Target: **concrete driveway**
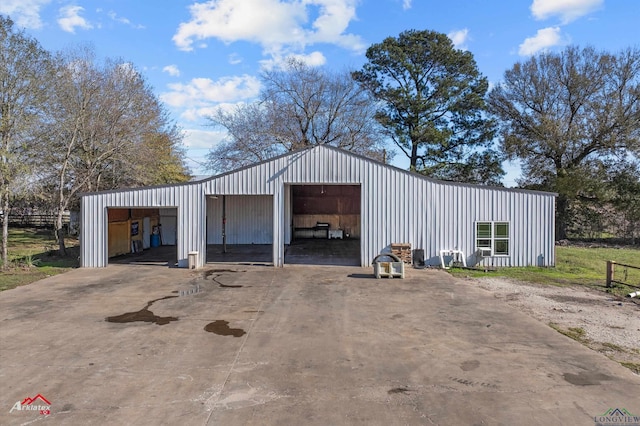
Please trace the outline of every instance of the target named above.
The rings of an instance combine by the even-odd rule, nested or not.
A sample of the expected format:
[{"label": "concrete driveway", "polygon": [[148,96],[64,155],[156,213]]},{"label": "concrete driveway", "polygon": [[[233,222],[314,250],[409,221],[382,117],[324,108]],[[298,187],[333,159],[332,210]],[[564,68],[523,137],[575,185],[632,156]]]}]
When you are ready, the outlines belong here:
[{"label": "concrete driveway", "polygon": [[[494,298],[490,293],[438,271],[409,270],[407,279],[373,279],[370,270],[357,267],[312,267],[218,266],[198,271],[139,265],[113,265],[103,269],[80,269],[0,294],[0,425],[36,422],[77,425],[135,425],[357,424],[406,425],[539,424],[588,425],[612,407],[640,416],[640,377]],[[27,407],[50,409],[48,417]]]}]

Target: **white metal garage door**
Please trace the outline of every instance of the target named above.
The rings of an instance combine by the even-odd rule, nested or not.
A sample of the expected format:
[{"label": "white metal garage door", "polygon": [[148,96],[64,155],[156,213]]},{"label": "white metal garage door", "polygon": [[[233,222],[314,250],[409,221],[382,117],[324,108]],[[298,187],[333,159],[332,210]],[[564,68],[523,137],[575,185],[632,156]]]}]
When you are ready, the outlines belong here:
[{"label": "white metal garage door", "polygon": [[[226,195],[224,199],[226,214],[226,244],[273,244],[273,197],[269,195]],[[207,198],[207,244],[222,244],[223,196],[211,197]]]}]

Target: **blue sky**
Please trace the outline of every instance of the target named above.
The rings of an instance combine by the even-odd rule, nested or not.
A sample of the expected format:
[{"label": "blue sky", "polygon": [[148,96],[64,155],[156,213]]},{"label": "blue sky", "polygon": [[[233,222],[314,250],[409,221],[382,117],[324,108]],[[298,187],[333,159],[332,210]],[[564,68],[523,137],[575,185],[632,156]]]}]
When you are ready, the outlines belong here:
[{"label": "blue sky", "polygon": [[[210,148],[224,137],[224,132],[209,126],[206,117],[217,108],[227,108],[241,102],[251,102],[260,90],[259,72],[279,67],[292,54],[308,62],[337,70],[360,68],[366,61],[364,54],[367,46],[409,29],[438,31],[449,35],[457,47],[472,52],[481,71],[494,85],[500,81],[504,72],[514,64],[544,50],[557,51],[570,44],[588,45],[613,52],[631,46],[640,47],[640,0],[250,0],[177,1],[115,0],[72,1],[62,0],[1,0],[0,13],[9,16],[51,52],[86,42],[92,44],[99,58],[120,58],[133,64],[142,74],[165,104],[175,121],[185,132],[188,163],[194,174],[205,174],[200,165]],[[519,173],[517,165],[507,164],[506,186],[513,186]],[[396,166],[406,167],[399,155]]]}]

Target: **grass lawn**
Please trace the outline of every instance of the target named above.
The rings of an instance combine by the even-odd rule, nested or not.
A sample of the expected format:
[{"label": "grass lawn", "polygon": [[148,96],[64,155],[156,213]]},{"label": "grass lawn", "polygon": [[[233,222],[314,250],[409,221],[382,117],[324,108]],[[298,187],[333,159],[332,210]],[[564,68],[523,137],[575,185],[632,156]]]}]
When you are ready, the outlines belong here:
[{"label": "grass lawn", "polygon": [[[610,260],[616,262],[640,267],[640,249],[630,248],[591,248],[564,246],[557,246],[556,251],[556,268],[528,267],[504,268],[491,272],[476,271],[467,269],[450,269],[451,273],[458,276],[485,277],[497,276],[538,283],[564,286],[573,285],[584,285],[606,291],[606,262]],[[616,278],[640,287],[640,270],[628,268],[625,279],[623,267],[616,267]],[[617,285],[611,289],[614,294],[625,295],[634,289],[630,287]]]},{"label": "grass lawn", "polygon": [[79,247],[77,238],[73,237],[64,238],[67,249],[67,256],[62,257],[57,254],[57,244],[52,230],[48,229],[22,228],[9,228],[9,234],[8,247],[10,266],[8,270],[0,272],[0,291],[23,285],[54,275],[65,272],[78,266]]}]

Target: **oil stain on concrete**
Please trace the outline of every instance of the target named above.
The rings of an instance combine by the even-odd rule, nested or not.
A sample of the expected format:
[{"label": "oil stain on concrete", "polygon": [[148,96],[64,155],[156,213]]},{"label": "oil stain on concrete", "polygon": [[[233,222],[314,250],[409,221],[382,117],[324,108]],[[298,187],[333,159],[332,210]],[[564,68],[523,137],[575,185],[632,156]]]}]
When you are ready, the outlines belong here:
[{"label": "oil stain on concrete", "polygon": [[[205,272],[204,275],[205,278],[211,277],[211,279],[215,282],[222,288],[242,288],[242,285],[230,285],[221,283],[218,279],[224,272],[229,272],[234,273],[239,271],[228,269],[213,269]],[[244,272],[243,270],[239,272]]]},{"label": "oil stain on concrete", "polygon": [[589,372],[585,371],[577,374],[567,373],[564,374],[563,377],[566,381],[574,385],[579,386],[599,385],[601,381],[611,380],[613,378],[603,373],[595,372]]},{"label": "oil stain on concrete", "polygon": [[470,361],[465,361],[461,363],[460,368],[464,371],[470,371],[474,370],[478,368],[480,364],[480,362],[476,360],[468,360]]},{"label": "oil stain on concrete", "polygon": [[411,390],[406,387],[395,387],[397,388],[393,388],[387,391],[389,395],[390,394],[404,394],[410,392],[410,391]]},{"label": "oil stain on concrete", "polygon": [[125,313],[117,316],[108,317],[105,319],[107,322],[118,323],[145,322],[154,323],[158,325],[164,325],[177,320],[179,318],[170,316],[164,317],[160,317],[148,309],[154,302],[179,297],[177,296],[167,296],[149,301],[145,307],[138,311]]},{"label": "oil stain on concrete", "polygon": [[219,286],[222,288],[241,288],[244,286],[240,285],[228,285],[220,283],[219,282]]},{"label": "oil stain on concrete", "polygon": [[229,322],[224,320],[217,320],[208,324],[204,328],[205,331],[214,333],[215,334],[223,336],[227,336],[240,337],[246,334],[244,330],[237,328],[229,328]]}]

